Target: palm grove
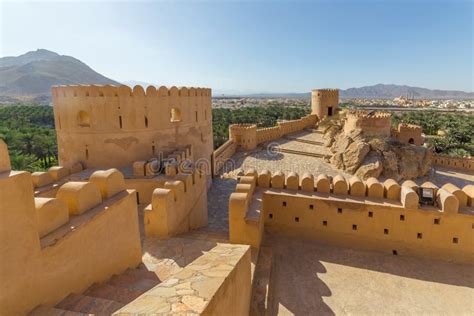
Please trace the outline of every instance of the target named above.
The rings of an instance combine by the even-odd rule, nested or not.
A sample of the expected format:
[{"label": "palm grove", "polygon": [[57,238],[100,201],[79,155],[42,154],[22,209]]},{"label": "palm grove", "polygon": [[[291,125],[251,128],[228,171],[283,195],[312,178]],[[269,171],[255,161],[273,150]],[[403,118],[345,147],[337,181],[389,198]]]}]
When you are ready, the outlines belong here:
[{"label": "palm grove", "polygon": [[[8,144],[13,168],[17,170],[25,170],[29,171],[44,170],[57,163],[57,149],[53,109],[49,106],[27,105],[15,105],[11,106],[0,106],[0,137]],[[433,146],[436,152],[448,154],[454,156],[474,156],[474,141],[472,135],[474,128],[474,116],[457,113],[438,113],[431,111],[418,111],[394,115],[392,119],[394,126],[401,122],[415,124],[422,126],[424,132],[428,137],[428,143]],[[256,123],[258,127],[267,127],[274,126],[278,120],[292,120],[297,119],[309,113],[309,107],[297,106],[271,106],[269,107],[250,107],[232,110],[228,109],[213,109],[213,123],[214,145],[216,149],[228,139],[228,125],[236,123]]]}]

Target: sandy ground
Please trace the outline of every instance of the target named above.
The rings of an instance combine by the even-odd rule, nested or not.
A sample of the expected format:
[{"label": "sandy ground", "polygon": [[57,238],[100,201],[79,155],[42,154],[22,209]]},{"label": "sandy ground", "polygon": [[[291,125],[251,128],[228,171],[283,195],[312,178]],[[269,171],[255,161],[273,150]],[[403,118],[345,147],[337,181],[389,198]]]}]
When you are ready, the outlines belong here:
[{"label": "sandy ground", "polygon": [[269,307],[270,315],[420,315],[474,315],[474,267],[470,266],[417,258],[397,256],[335,247],[290,238],[266,236],[266,245],[271,247],[273,252],[270,285],[270,300]]}]

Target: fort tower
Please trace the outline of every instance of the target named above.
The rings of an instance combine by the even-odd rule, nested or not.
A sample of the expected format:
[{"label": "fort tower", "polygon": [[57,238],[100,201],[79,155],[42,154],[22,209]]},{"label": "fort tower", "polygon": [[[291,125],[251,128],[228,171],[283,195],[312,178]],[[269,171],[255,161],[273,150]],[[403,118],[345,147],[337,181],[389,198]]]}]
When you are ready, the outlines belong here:
[{"label": "fort tower", "polygon": [[334,115],[337,111],[339,100],[339,89],[316,89],[312,90],[311,103],[312,110],[312,114],[316,114],[321,119],[326,116],[330,116]]}]

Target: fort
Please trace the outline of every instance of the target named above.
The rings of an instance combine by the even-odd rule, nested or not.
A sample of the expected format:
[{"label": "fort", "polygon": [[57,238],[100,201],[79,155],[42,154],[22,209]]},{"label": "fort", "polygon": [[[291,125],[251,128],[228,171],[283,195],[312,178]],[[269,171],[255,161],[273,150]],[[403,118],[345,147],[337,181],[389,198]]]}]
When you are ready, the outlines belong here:
[{"label": "fort", "polygon": [[[52,93],[60,164],[44,172],[12,171],[7,145],[0,139],[0,253],[3,259],[0,265],[0,315],[61,315],[69,313],[131,315],[142,314],[264,315],[287,314],[376,314],[383,308],[386,313],[414,313],[412,303],[386,304],[387,297],[405,295],[428,312],[466,314],[472,310],[474,249],[474,164],[472,158],[456,158],[433,155],[433,176],[403,181],[379,177],[361,178],[333,168],[327,162],[330,152],[324,145],[327,126],[333,119],[345,117],[341,134],[353,136],[355,128],[367,136],[392,137],[412,149],[424,145],[421,127],[401,124],[393,130],[390,114],[382,112],[344,111],[338,108],[339,92],[335,89],[318,89],[311,92],[311,114],[296,120],[280,121],[274,127],[260,128],[255,124],[237,124],[229,126],[229,140],[213,151],[211,89],[203,88],[100,86],[53,86]],[[460,173],[459,177],[441,177],[442,172]]]}]

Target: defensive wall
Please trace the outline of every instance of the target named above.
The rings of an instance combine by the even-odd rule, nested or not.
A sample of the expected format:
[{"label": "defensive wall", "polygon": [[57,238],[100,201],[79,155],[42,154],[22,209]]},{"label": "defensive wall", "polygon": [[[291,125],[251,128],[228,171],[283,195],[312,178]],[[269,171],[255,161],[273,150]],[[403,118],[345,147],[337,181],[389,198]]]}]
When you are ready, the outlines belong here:
[{"label": "defensive wall", "polygon": [[256,124],[233,124],[229,126],[229,140],[213,152],[213,174],[216,176],[228,160],[238,149],[247,150],[254,150],[259,144],[276,140],[289,134],[300,131],[306,128],[310,128],[314,127],[318,121],[317,115],[311,114],[295,120],[277,122],[277,126],[266,128],[257,128]]},{"label": "defensive wall", "polygon": [[[75,182],[67,182],[59,187],[54,198],[35,198],[31,173],[21,171],[11,171],[8,161],[2,159],[0,166],[0,251],[0,282],[2,286],[0,293],[0,314],[5,315],[25,314],[39,304],[53,305],[71,293],[78,293],[83,291],[94,283],[103,281],[132,267],[136,267],[141,261],[141,248],[137,209],[134,190],[126,190],[122,174],[114,169],[94,172],[89,181]],[[9,156],[6,146],[0,139],[0,158]]]},{"label": "defensive wall", "polygon": [[320,120],[327,116],[335,115],[338,109],[339,97],[339,89],[316,89],[311,91],[311,100],[312,114],[316,114]]},{"label": "defensive wall", "polygon": [[398,139],[401,143],[409,144],[413,144],[419,146],[423,145],[424,141],[422,135],[422,129],[421,127],[417,125],[400,123],[397,128],[396,130],[392,130],[392,136],[393,136]]},{"label": "defensive wall", "polygon": [[474,171],[474,158],[470,157],[464,157],[462,158],[458,157],[454,157],[446,155],[439,154],[435,154],[434,157],[434,165],[437,166],[445,167],[455,169],[470,171]]},{"label": "defensive wall", "polygon": [[391,114],[386,112],[375,111],[371,112],[360,110],[352,110],[347,112],[346,116],[346,120],[344,126],[344,132],[347,136],[352,131],[356,129],[361,129],[365,135],[369,135],[387,137],[391,136]]},{"label": "defensive wall", "polygon": [[80,161],[87,168],[98,168],[121,167],[131,165],[134,161],[147,159],[161,152],[173,151],[177,147],[193,146],[195,159],[210,159],[213,151],[211,89],[199,88],[172,88],[147,86],[146,92],[141,86],[136,86],[132,89],[127,86],[90,86],[56,86],[52,88],[52,94],[58,143],[59,161],[62,166],[69,167]]},{"label": "defensive wall", "polygon": [[363,181],[354,176],[348,180],[339,175],[332,178],[322,174],[316,177],[307,173],[301,177],[292,172],[286,176],[280,171],[272,174],[268,171],[257,172],[253,169],[247,171],[245,176],[241,177],[235,192],[231,194],[229,201],[229,232],[231,242],[248,244],[254,247],[259,247],[264,231],[273,234],[283,234],[308,239],[323,241],[340,245],[381,251],[396,255],[426,256],[440,259],[471,263],[474,262],[474,185],[468,185],[461,189],[452,184],[446,184],[440,188],[431,183],[423,183],[422,188],[435,188],[436,206],[419,206],[418,186],[412,181],[406,181],[400,185],[392,179],[381,182],[374,178]]}]

